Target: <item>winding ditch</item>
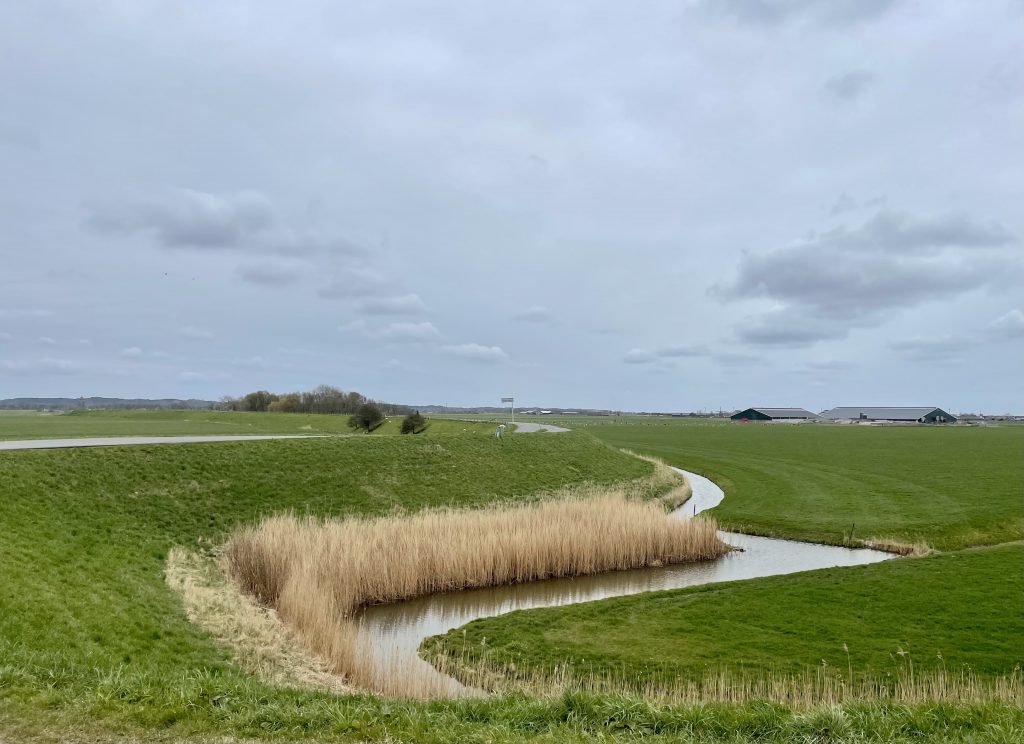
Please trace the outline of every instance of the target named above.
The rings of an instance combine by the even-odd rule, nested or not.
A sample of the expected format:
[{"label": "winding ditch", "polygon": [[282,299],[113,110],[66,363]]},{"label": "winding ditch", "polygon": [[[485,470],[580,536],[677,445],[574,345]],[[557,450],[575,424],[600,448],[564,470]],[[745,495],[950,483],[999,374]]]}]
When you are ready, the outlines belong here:
[{"label": "winding ditch", "polygon": [[[853,549],[725,532],[719,532],[721,539],[739,549],[715,560],[615,572],[432,595],[393,604],[370,606],[359,616],[359,646],[365,662],[379,679],[399,675],[406,681],[415,676],[425,687],[451,697],[478,694],[421,658],[417,651],[424,638],[445,633],[478,618],[496,616],[517,610],[566,605],[614,597],[728,581],[765,577],[825,568],[869,564],[895,558],[893,554],[871,549]],[[694,491],[689,501],[669,515],[683,520],[718,505],[725,494],[713,481],[697,474],[673,468],[688,478]]]}]

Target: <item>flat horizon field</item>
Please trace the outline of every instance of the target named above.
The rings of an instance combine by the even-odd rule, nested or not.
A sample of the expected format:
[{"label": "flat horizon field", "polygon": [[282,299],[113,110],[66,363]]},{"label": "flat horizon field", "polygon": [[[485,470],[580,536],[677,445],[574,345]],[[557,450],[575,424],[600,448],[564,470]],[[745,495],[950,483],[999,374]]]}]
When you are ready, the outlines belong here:
[{"label": "flat horizon field", "polygon": [[[526,499],[583,481],[612,484],[647,474],[652,466],[616,451],[624,446],[721,479],[734,517],[748,512],[772,528],[788,515],[785,530],[829,533],[828,494],[857,506],[858,482],[869,500],[901,499],[909,516],[892,534],[920,533],[934,543],[962,540],[961,521],[970,519],[988,540],[998,539],[1003,529],[985,505],[1005,511],[1018,470],[1010,454],[1020,440],[973,430],[885,434],[882,446],[856,448],[858,440],[829,428],[696,426],[576,425],[581,431],[555,435],[513,435],[497,442],[490,425],[448,421],[422,435],[349,436],[302,440],[0,452],[0,737],[16,741],[127,740],[578,741],[604,735],[620,740],[767,741],[1015,741],[1024,730],[1024,709],[1006,704],[848,702],[805,709],[762,702],[666,704],[629,696],[572,691],[548,698],[501,694],[483,700],[414,702],[374,696],[276,688],[244,670],[225,647],[187,620],[180,599],[164,583],[165,560],[173,547],[211,555],[237,526],[280,512],[334,516],[406,513],[443,505],[469,507]],[[856,674],[883,672],[888,648],[905,640],[915,663],[931,660],[932,640],[957,669],[965,662],[981,675],[998,674],[1021,638],[1010,577],[1022,550],[1012,546],[767,579],[510,615],[488,621],[487,645],[520,654],[523,660],[587,659],[640,676],[660,671],[686,675],[707,668],[710,659],[749,670],[805,667],[819,655],[838,666],[841,643],[848,642]],[[60,424],[97,435],[136,433],[206,433],[223,420],[261,434],[301,425],[330,432],[347,418],[288,420],[284,414],[236,414],[226,419],[192,420],[193,412],[155,415],[118,413],[6,424],[10,437],[75,435]],[[983,459],[969,468],[1005,485],[998,498],[968,498],[957,511],[942,459],[961,449]],[[929,497],[944,507],[931,531],[917,521]],[[952,442],[957,446],[935,451],[921,442]],[[904,486],[888,469],[904,464]],[[469,625],[464,638],[477,639],[479,627]],[[759,495],[747,491],[765,482],[770,490]],[[787,514],[802,504],[807,513]]]},{"label": "flat horizon field", "polygon": [[926,670],[948,669],[995,675],[1019,674],[1024,661],[1024,535],[1024,428],[994,427],[765,425],[655,418],[596,418],[576,419],[576,427],[612,445],[655,456],[713,479],[727,492],[722,504],[709,512],[724,527],[735,531],[839,544],[867,539],[925,544],[942,552],[876,564],[648,594],[482,619],[423,644],[428,655],[475,661],[483,658],[506,668],[547,673],[560,664],[641,682],[660,678],[695,680],[721,669],[752,677],[802,671],[820,665],[883,680],[907,669],[908,659]]}]

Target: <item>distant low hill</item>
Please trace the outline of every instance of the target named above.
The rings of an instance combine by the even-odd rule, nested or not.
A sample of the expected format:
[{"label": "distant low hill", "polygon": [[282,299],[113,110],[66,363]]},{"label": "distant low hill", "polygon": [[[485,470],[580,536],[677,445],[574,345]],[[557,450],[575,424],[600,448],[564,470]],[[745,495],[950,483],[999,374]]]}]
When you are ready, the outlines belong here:
[{"label": "distant low hill", "polygon": [[0,409],[13,410],[63,410],[86,409],[168,409],[187,410],[208,409],[215,405],[214,401],[195,399],[137,399],[91,397],[87,398],[14,398],[0,400]]}]

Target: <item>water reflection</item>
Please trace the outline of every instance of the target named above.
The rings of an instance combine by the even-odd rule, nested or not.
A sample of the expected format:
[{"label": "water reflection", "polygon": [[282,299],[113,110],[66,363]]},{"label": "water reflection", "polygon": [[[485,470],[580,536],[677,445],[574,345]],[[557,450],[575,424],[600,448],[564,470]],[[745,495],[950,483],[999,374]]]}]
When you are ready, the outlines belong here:
[{"label": "water reflection", "polygon": [[[517,610],[565,605],[613,597],[727,581],[763,577],[831,567],[867,564],[893,558],[891,554],[869,549],[850,549],[722,532],[723,541],[740,549],[715,560],[534,582],[524,584],[431,595],[409,601],[367,608],[360,616],[360,645],[381,674],[397,673],[407,679],[415,675],[434,687],[451,695],[467,694],[466,688],[419,657],[417,650],[423,639],[449,631],[478,618],[495,616]],[[678,470],[688,477],[693,487],[693,497],[670,516],[686,518],[716,506],[725,496],[716,484],[700,475]]]}]

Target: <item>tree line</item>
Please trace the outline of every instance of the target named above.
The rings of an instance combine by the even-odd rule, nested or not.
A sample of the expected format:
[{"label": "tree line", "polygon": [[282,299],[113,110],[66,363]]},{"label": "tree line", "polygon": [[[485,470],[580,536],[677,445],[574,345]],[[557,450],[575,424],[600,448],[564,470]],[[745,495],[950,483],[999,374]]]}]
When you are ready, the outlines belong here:
[{"label": "tree line", "polygon": [[280,394],[262,390],[254,391],[239,397],[224,396],[221,400],[221,408],[234,411],[331,414],[346,414],[350,416],[348,424],[351,428],[368,432],[374,430],[390,415],[404,415],[401,433],[419,433],[427,427],[426,419],[410,407],[373,400],[355,391],[346,392],[328,385],[320,385],[312,390]]},{"label": "tree line", "polygon": [[372,403],[378,407],[384,415],[405,415],[413,412],[410,407],[373,400],[355,391],[346,392],[335,387],[325,385],[321,385],[309,391],[278,394],[263,390],[258,390],[236,398],[229,396],[221,399],[222,407],[228,410],[243,411],[293,413],[342,414],[355,414],[363,404]]}]

